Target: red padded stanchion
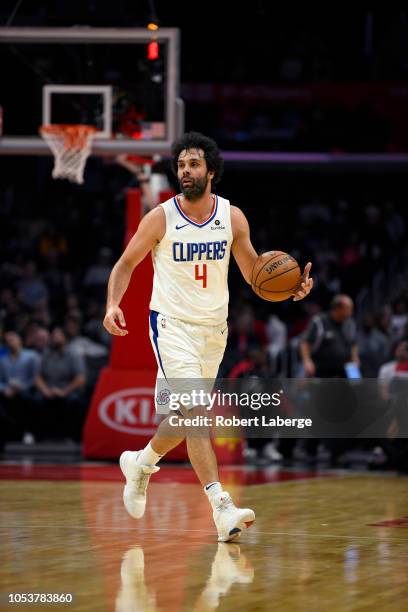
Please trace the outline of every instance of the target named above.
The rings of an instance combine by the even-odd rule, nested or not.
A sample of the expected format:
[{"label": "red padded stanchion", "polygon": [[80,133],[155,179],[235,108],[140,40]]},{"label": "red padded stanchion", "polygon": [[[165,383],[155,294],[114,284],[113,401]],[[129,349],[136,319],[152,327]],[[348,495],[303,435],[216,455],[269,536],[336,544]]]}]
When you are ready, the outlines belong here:
[{"label": "red padded stanchion", "polygon": [[[137,267],[133,274],[128,288],[121,302],[121,307],[124,313],[129,333],[122,337],[114,336],[113,339],[110,360],[110,366],[114,369],[156,370],[156,361],[152,350],[148,333],[149,304],[151,293],[153,273],[152,258],[148,255]],[[142,208],[140,191],[136,189],[129,189],[127,193],[127,223],[124,246],[126,246],[136,231],[140,221]]]}]

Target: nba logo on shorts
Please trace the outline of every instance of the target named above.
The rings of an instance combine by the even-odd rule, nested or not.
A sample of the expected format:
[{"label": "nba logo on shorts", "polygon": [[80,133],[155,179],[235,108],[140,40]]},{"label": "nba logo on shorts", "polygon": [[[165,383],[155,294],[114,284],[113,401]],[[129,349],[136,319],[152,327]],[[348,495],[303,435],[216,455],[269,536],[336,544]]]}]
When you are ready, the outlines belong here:
[{"label": "nba logo on shorts", "polygon": [[164,389],[159,392],[156,398],[156,403],[159,405],[165,405],[169,403],[170,399],[170,395],[171,393],[169,389]]},{"label": "nba logo on shorts", "polygon": [[166,327],[166,323],[167,323],[165,318],[163,317],[161,320],[161,324],[162,328],[165,328]]}]

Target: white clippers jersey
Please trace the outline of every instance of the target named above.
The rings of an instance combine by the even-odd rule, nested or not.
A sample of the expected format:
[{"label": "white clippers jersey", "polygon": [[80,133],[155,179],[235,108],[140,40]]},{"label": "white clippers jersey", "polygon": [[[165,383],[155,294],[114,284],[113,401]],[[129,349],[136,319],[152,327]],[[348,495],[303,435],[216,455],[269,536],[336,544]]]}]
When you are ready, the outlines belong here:
[{"label": "white clippers jersey", "polygon": [[182,209],[178,196],[161,204],[166,216],[166,232],[162,239],[152,252],[154,269],[153,289],[150,305],[150,310],[187,322],[204,325],[219,325],[227,320],[229,295],[227,280],[231,246],[233,238],[231,228],[230,201],[213,194],[213,209],[207,220],[201,223],[197,223],[191,220]]}]

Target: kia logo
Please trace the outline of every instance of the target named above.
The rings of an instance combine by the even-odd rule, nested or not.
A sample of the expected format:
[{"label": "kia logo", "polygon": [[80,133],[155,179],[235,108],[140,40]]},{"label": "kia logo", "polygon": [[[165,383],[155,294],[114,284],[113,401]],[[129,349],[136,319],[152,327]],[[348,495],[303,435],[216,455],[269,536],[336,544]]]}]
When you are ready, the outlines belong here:
[{"label": "kia logo", "polygon": [[112,429],[125,433],[136,435],[153,435],[156,431],[156,422],[157,416],[155,412],[153,400],[154,396],[154,388],[130,388],[113,393],[109,395],[99,404],[98,413],[101,420],[105,425]]}]

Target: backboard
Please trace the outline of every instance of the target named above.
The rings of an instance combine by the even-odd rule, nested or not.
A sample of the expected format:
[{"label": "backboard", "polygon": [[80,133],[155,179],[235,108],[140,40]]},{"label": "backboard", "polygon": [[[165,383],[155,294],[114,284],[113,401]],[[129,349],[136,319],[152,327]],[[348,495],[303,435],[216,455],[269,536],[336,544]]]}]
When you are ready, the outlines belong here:
[{"label": "backboard", "polygon": [[42,125],[59,124],[77,124],[82,122],[93,126],[97,129],[94,138],[101,139],[108,139],[112,137],[112,86],[108,85],[103,86],[93,85],[45,85],[43,89],[42,114]]},{"label": "backboard", "polygon": [[[131,153],[142,155],[165,154],[169,152],[171,143],[183,130],[183,106],[179,96],[179,31],[173,28],[162,28],[153,34],[145,28],[93,28],[80,26],[69,28],[0,28],[0,64],[2,68],[2,86],[0,92],[0,104],[3,108],[3,134],[0,138],[0,154],[49,154],[48,148],[38,134],[39,127],[46,123],[84,123],[95,126],[98,130],[93,146],[93,154],[116,155],[122,153]],[[158,42],[158,59],[148,59],[147,46],[153,39]]]}]

